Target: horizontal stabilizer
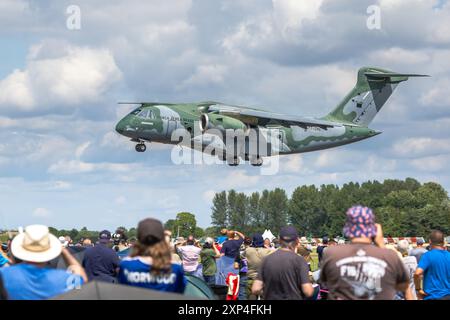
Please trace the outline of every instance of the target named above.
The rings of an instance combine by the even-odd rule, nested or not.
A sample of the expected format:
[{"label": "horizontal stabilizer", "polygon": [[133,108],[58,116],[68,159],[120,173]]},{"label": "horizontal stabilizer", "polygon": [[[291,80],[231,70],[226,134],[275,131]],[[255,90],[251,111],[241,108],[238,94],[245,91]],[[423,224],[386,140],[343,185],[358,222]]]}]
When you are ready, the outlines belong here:
[{"label": "horizontal stabilizer", "polygon": [[364,74],[369,77],[377,78],[381,78],[400,77],[430,77],[429,75],[415,74],[394,73],[388,73],[370,72],[365,72]]}]

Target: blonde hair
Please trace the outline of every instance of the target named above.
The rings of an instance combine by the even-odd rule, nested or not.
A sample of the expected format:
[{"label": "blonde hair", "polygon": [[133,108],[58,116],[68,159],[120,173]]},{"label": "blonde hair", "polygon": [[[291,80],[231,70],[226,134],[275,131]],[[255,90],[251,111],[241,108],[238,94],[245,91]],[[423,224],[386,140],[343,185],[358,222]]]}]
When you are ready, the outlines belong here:
[{"label": "blonde hair", "polygon": [[133,247],[132,253],[130,255],[131,257],[142,256],[147,256],[152,258],[151,274],[171,273],[171,253],[170,248],[168,244],[165,240],[163,240],[151,245],[147,245],[137,242]]}]

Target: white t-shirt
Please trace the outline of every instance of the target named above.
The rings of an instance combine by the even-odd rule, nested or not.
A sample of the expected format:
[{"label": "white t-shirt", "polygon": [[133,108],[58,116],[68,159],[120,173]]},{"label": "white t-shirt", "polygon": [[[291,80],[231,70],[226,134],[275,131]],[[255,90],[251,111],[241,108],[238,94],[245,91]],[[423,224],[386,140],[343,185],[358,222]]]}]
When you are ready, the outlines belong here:
[{"label": "white t-shirt", "polygon": [[411,290],[414,297],[417,298],[416,295],[415,285],[414,280],[414,274],[418,266],[416,258],[413,256],[404,256],[406,257],[402,257],[403,264],[404,264],[408,274],[409,274],[410,283],[409,286]]}]

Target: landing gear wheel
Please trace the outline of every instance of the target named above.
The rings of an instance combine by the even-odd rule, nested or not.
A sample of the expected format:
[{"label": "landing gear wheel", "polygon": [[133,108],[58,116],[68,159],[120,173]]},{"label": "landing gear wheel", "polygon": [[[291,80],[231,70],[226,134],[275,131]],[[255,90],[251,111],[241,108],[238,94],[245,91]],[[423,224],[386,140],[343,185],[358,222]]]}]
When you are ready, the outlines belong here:
[{"label": "landing gear wheel", "polygon": [[235,157],[227,159],[227,162],[229,166],[238,166],[240,161],[239,162],[239,157]]},{"label": "landing gear wheel", "polygon": [[250,160],[250,162],[252,166],[256,166],[257,167],[262,166],[263,162],[263,159],[260,157],[252,157]]},{"label": "landing gear wheel", "polygon": [[146,150],[146,145],[143,143],[138,143],[140,144],[136,144],[135,149],[138,152],[145,152]]}]

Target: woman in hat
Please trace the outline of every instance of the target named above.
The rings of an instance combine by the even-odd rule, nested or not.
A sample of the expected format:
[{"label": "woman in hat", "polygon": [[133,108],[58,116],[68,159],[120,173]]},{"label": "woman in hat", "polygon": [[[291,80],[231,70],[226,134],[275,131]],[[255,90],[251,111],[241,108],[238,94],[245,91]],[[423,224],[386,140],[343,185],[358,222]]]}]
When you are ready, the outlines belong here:
[{"label": "woman in hat", "polygon": [[120,265],[119,278],[119,283],[135,286],[156,290],[171,292],[183,293],[186,286],[186,279],[181,265],[176,263],[172,263],[170,247],[165,239],[163,224],[158,220],[149,218],[139,222],[137,230],[137,236],[138,240],[134,246],[130,255],[122,260]]}]

